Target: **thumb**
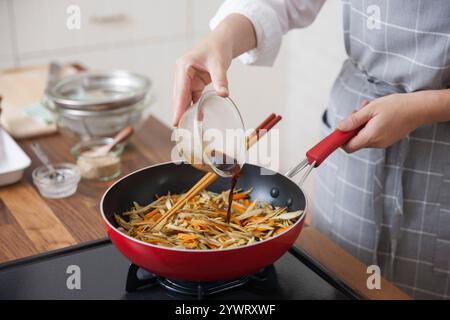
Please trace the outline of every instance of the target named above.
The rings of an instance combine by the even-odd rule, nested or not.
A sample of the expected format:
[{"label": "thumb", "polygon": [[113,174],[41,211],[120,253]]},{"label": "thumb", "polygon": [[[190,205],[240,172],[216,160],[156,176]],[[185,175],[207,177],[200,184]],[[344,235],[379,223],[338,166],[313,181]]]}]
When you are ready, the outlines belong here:
[{"label": "thumb", "polygon": [[[337,128],[342,131],[349,131],[357,128],[363,125],[369,121],[370,119],[370,115],[369,108],[364,108],[352,113],[350,116],[345,119],[342,120],[338,123]],[[362,106],[363,107],[368,104],[367,100],[363,101]]]},{"label": "thumb", "polygon": [[211,69],[210,73],[213,86],[217,94],[222,97],[227,97],[229,94],[228,86],[228,82],[226,73],[226,69],[219,65],[217,65]]}]

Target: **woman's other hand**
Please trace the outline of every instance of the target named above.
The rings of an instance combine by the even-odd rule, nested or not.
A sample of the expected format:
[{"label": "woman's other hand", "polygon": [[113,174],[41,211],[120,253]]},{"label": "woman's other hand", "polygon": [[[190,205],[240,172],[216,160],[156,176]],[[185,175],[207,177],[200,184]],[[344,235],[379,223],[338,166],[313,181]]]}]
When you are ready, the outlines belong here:
[{"label": "woman's other hand", "polygon": [[406,136],[419,126],[427,122],[426,110],[422,95],[418,93],[414,93],[394,94],[378,98],[370,102],[363,102],[363,107],[350,115],[349,117],[339,122],[337,128],[343,131],[349,131],[357,128],[365,124],[364,128],[343,147],[346,152],[351,153],[364,148],[386,148],[390,146]]}]

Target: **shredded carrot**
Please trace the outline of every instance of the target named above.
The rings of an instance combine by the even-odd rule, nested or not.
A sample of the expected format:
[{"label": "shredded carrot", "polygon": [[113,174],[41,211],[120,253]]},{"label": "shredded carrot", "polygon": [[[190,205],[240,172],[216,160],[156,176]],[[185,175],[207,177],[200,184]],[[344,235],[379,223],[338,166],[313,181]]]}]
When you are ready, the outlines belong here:
[{"label": "shredded carrot", "polygon": [[246,193],[238,193],[233,195],[233,200],[238,200],[247,198],[248,194]]},{"label": "shredded carrot", "polygon": [[157,213],[153,216],[153,220],[156,221],[160,219],[162,215],[160,214],[162,213]]},{"label": "shredded carrot", "polygon": [[146,221],[148,220],[157,213],[159,212],[159,209],[157,208],[148,213],[144,216],[144,220]]},{"label": "shredded carrot", "polygon": [[244,208],[243,208],[239,205],[235,203],[233,203],[232,206],[232,208],[239,212],[239,213],[243,213],[247,210]]},{"label": "shredded carrot", "polygon": [[190,199],[188,203],[195,204],[198,202],[199,198],[198,194],[197,196],[193,197],[191,200]]},{"label": "shredded carrot", "polygon": [[285,229],[286,231],[286,227],[281,227],[277,229],[274,233],[274,234],[278,234],[284,231]]},{"label": "shredded carrot", "polygon": [[219,209],[217,209],[217,213],[222,214],[220,215],[226,216],[227,214],[227,212],[223,210]]},{"label": "shredded carrot", "polygon": [[236,217],[232,217],[231,219],[231,223],[232,222],[240,226],[242,225],[240,219],[239,221]]},{"label": "shredded carrot", "polygon": [[267,218],[263,217],[257,216],[251,216],[253,217],[248,217],[250,218],[246,219],[246,222],[251,223],[249,222],[254,222],[261,221]]},{"label": "shredded carrot", "polygon": [[256,228],[255,231],[258,232],[262,232],[267,230],[264,228]]},{"label": "shredded carrot", "polygon": [[206,224],[200,221],[196,220],[191,220],[191,225],[197,229],[204,229],[208,226]]},{"label": "shredded carrot", "polygon": [[156,244],[161,241],[158,240],[156,239],[148,239],[146,240],[145,241],[145,242],[153,244]]},{"label": "shredded carrot", "polygon": [[198,242],[196,241],[192,241],[194,242],[189,242],[184,244],[185,247],[189,249],[194,249],[198,248]]},{"label": "shredded carrot", "polygon": [[177,237],[180,239],[184,242],[192,242],[200,237],[197,235],[182,233],[178,233]]},{"label": "shredded carrot", "polygon": [[222,231],[228,231],[228,228],[224,226],[219,225],[215,225],[216,228]]}]

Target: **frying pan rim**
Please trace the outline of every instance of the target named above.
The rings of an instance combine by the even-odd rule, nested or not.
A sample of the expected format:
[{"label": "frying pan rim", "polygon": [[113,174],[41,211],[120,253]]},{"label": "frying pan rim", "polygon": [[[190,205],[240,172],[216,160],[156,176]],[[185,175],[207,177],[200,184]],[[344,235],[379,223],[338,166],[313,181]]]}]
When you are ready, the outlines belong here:
[{"label": "frying pan rim", "polygon": [[[152,165],[138,169],[124,176],[112,184],[104,193],[100,202],[100,209],[102,218],[107,225],[114,231],[134,242],[153,248],[180,252],[199,253],[232,251],[251,247],[261,245],[282,236],[291,230],[305,219],[307,210],[309,207],[308,199],[302,187],[281,173],[271,170],[272,171],[288,179],[298,187],[302,193],[305,199],[305,206],[302,214],[296,222],[291,227],[276,235],[267,239],[247,245],[230,248],[220,249],[188,249],[178,248],[178,249],[151,244],[134,238],[123,233],[110,223],[103,210],[103,205],[105,197],[112,188],[121,181],[125,179],[129,176],[144,170],[159,166],[170,164],[185,164],[186,162],[182,161],[178,162],[169,161]],[[252,164],[247,164],[261,168],[260,166]]]}]

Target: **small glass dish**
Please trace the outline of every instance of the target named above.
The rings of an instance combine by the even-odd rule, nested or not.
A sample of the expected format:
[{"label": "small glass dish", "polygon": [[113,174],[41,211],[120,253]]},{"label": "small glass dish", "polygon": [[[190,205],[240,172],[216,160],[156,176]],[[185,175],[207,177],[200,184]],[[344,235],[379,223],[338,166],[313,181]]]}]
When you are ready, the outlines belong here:
[{"label": "small glass dish", "polygon": [[80,170],[76,165],[69,163],[61,163],[50,166],[41,166],[35,169],[32,174],[33,181],[42,196],[47,198],[56,199],[68,197],[72,195],[76,192],[78,184],[80,180]]},{"label": "small glass dish", "polygon": [[121,164],[120,157],[124,149],[125,143],[118,143],[108,154],[100,156],[93,156],[89,153],[100,147],[113,143],[113,138],[94,138],[94,139],[83,141],[77,144],[71,149],[71,153],[75,160],[80,170],[81,176],[83,179],[103,181],[109,181],[118,177],[121,172]]},{"label": "small glass dish", "polygon": [[231,177],[234,173],[223,169],[230,167],[223,164],[232,165],[237,164],[242,168],[246,159],[247,141],[244,123],[240,113],[236,105],[229,97],[225,98],[218,96],[215,91],[208,90],[203,93],[198,102],[189,107],[183,115],[175,132],[176,145],[178,149],[178,155],[192,165],[201,170],[214,172],[223,177]]}]

